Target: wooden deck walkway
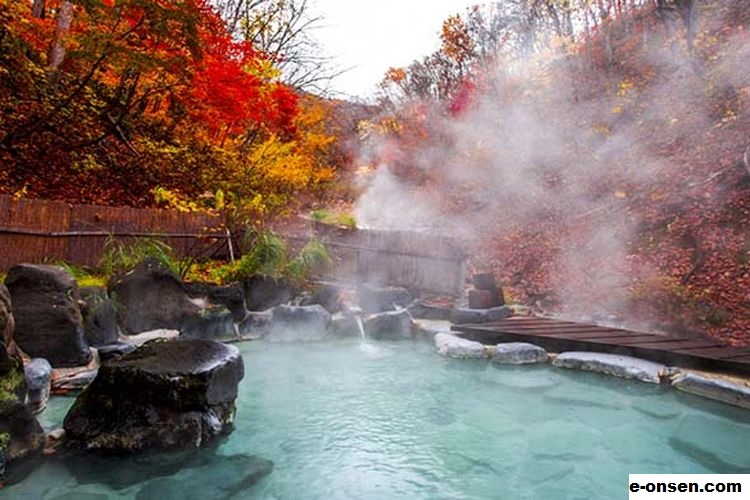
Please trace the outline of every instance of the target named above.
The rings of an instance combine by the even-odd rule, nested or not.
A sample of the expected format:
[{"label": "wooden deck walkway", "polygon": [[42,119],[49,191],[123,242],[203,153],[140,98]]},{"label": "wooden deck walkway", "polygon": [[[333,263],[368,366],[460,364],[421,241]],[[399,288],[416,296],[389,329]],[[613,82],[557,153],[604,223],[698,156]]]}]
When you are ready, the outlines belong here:
[{"label": "wooden deck walkway", "polygon": [[750,375],[750,347],[740,348],[728,347],[709,340],[690,339],[673,336],[642,333],[594,325],[583,324],[538,317],[515,317],[504,321],[473,325],[456,325],[451,328],[462,337],[491,345],[502,342],[526,342],[538,345],[552,352],[577,351],[591,351],[627,355],[675,366]]}]

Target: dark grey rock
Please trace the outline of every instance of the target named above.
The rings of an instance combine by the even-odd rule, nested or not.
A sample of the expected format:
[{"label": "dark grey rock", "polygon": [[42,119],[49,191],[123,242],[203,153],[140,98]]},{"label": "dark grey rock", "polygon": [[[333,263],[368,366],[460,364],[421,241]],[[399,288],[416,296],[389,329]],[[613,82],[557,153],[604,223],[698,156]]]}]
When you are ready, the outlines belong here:
[{"label": "dark grey rock", "polygon": [[110,452],[132,452],[151,449],[185,448],[202,446],[217,437],[230,431],[234,417],[238,384],[245,374],[242,359],[236,347],[209,340],[188,339],[170,342],[150,342],[132,353],[121,358],[103,363],[96,378],[79,396],[65,418],[64,425],[67,440],[73,447]]},{"label": "dark grey rock", "polygon": [[662,375],[666,372],[666,366],[646,360],[620,355],[591,352],[567,352],[557,355],[552,364],[557,367],[596,372],[618,377],[637,380],[650,383],[660,383]]},{"label": "dark grey rock", "polygon": [[7,443],[0,442],[0,456],[5,464],[26,458],[41,452],[45,439],[44,430],[30,410],[23,401],[13,398],[6,400],[0,401],[0,435],[8,435]]},{"label": "dark grey rock", "polygon": [[37,414],[44,410],[47,404],[50,392],[50,388],[52,368],[48,361],[42,358],[35,358],[25,365],[24,370],[28,391],[26,401],[29,408],[32,413]]},{"label": "dark grey rock", "polygon": [[233,313],[221,305],[199,310],[198,312],[185,315],[183,318],[179,328],[181,335],[187,338],[212,339],[229,339],[238,337],[238,331],[235,326]]},{"label": "dark grey rock", "polygon": [[338,337],[356,337],[361,336],[357,322],[357,320],[355,316],[351,314],[346,314],[338,313],[333,315],[329,329],[332,335]]},{"label": "dark grey rock", "polygon": [[506,306],[501,306],[499,307],[494,307],[487,310],[487,321],[490,322],[501,321],[509,318],[512,316],[512,312],[510,308]]},{"label": "dark grey rock", "polygon": [[492,354],[492,361],[499,364],[509,364],[516,365],[527,364],[544,363],[548,360],[548,355],[545,349],[532,344],[515,342],[503,343],[496,345]]},{"label": "dark grey rock", "polygon": [[479,309],[457,308],[453,310],[450,317],[450,321],[455,324],[480,324],[489,322],[500,321],[509,318],[512,314],[511,309],[505,306],[486,309]]},{"label": "dark grey rock", "polygon": [[395,287],[377,287],[365,284],[358,287],[357,292],[358,301],[359,305],[363,311],[370,314],[383,312],[392,311],[400,307],[407,307],[412,301],[411,294],[405,288]]},{"label": "dark grey rock", "polygon": [[79,298],[77,285],[72,277],[59,267],[38,265],[22,264],[10,269],[5,282],[11,295],[15,325],[14,339],[22,350],[32,357],[46,358],[53,367],[69,367],[85,365],[90,361],[91,353],[83,331],[82,319],[78,303]]},{"label": "dark grey rock", "polygon": [[282,305],[275,307],[272,311],[272,316],[268,331],[268,339],[275,342],[302,341],[309,341],[320,340],[326,337],[331,320],[331,316],[321,305],[305,306],[288,306]]},{"label": "dark grey rock", "polygon": [[208,464],[203,466],[184,470],[172,476],[153,480],[139,490],[135,498],[139,500],[162,500],[172,498],[192,498],[204,500],[221,500],[232,498],[241,493],[247,495],[249,489],[260,481],[272,471],[274,465],[271,461],[258,457],[246,455],[220,456],[216,455]]},{"label": "dark grey rock", "polygon": [[750,385],[741,383],[735,380],[692,372],[679,371],[673,377],[671,382],[674,387],[681,391],[745,408],[750,409]]},{"label": "dark grey rock", "polygon": [[435,344],[440,355],[458,359],[484,359],[488,357],[488,352],[483,344],[456,336],[451,334],[439,333],[434,337]]},{"label": "dark grey rock", "polygon": [[98,354],[102,362],[121,357],[135,350],[137,346],[133,344],[119,342],[113,344],[97,347]]},{"label": "dark grey rock", "polygon": [[298,304],[302,306],[315,305],[322,305],[329,313],[334,314],[340,312],[342,309],[342,303],[341,299],[342,287],[334,284],[323,283],[316,286],[309,297],[306,297]]},{"label": "dark grey rock", "polygon": [[367,337],[378,340],[410,338],[412,335],[412,327],[413,321],[407,309],[403,309],[398,311],[384,312],[367,317],[364,322],[364,327]]},{"label": "dark grey rock", "polygon": [[407,307],[413,318],[417,319],[436,320],[449,320],[453,312],[452,308],[426,304],[421,301],[415,301]]},{"label": "dark grey rock", "polygon": [[240,323],[238,325],[239,336],[244,339],[254,340],[263,338],[268,335],[270,328],[272,317],[272,311],[265,311],[263,312],[249,312],[245,319]]},{"label": "dark grey rock", "polygon": [[111,344],[117,342],[119,337],[119,330],[117,324],[117,313],[114,304],[110,299],[105,288],[97,287],[84,287],[80,289],[80,297],[84,304],[81,310],[83,318],[83,326],[85,336],[89,345],[95,347]]},{"label": "dark grey rock", "polygon": [[250,311],[264,311],[279,305],[290,303],[296,293],[291,283],[286,279],[277,279],[262,275],[254,275],[244,281],[243,284],[247,309]]},{"label": "dark grey rock", "polygon": [[487,290],[491,291],[496,289],[496,281],[494,275],[490,273],[477,273],[472,276],[472,283],[477,290]]},{"label": "dark grey rock", "polygon": [[115,277],[109,285],[109,293],[117,309],[119,326],[126,335],[132,335],[147,331],[162,329],[179,330],[185,317],[199,314],[201,308],[191,301],[184,285],[176,274],[155,259],[148,258],[129,272]]},{"label": "dark grey rock", "polygon": [[206,301],[208,305],[218,306],[222,306],[231,311],[234,322],[241,322],[245,317],[247,313],[244,289],[241,283],[232,283],[227,285],[221,286],[209,283],[199,282],[187,282],[185,285],[188,295],[194,299],[202,299]]},{"label": "dark grey rock", "polygon": [[475,324],[486,323],[488,320],[488,310],[484,309],[455,308],[451,313],[450,320],[453,324]]}]

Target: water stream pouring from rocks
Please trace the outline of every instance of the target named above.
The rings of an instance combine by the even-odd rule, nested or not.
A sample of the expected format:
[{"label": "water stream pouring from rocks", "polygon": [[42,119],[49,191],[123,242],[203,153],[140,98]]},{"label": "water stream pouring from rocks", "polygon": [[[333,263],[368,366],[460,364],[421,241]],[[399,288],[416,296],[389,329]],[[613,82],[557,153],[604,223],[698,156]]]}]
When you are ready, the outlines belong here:
[{"label": "water stream pouring from rocks", "polygon": [[365,330],[363,321],[361,315],[355,315],[355,320],[357,325],[361,340],[366,341],[367,339],[366,330]]}]

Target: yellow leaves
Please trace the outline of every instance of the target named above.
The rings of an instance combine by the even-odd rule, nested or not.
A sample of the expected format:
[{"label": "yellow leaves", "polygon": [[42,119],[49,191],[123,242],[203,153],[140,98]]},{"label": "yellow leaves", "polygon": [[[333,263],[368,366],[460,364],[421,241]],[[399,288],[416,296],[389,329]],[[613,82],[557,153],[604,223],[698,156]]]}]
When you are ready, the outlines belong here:
[{"label": "yellow leaves", "polygon": [[614,196],[614,197],[619,199],[623,199],[627,197],[627,193],[625,191],[619,190],[617,190],[613,192]]},{"label": "yellow leaves", "polygon": [[612,113],[615,114],[620,114],[624,111],[624,107],[621,105],[617,105],[612,108]]},{"label": "yellow leaves", "polygon": [[197,204],[178,193],[162,187],[155,187],[151,192],[157,204],[166,206],[168,208],[174,209],[181,212],[191,212],[200,210]]},{"label": "yellow leaves", "polygon": [[620,83],[618,87],[617,94],[619,96],[624,96],[630,91],[634,88],[634,83],[630,80],[627,79]]}]

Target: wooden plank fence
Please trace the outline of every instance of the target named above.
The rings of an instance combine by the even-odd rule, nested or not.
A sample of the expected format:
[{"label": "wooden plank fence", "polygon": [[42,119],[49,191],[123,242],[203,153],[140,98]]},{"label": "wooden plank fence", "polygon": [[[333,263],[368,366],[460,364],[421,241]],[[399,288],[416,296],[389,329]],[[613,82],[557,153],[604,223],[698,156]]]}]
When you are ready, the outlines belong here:
[{"label": "wooden plank fence", "polygon": [[422,233],[395,231],[355,230],[332,229],[318,224],[313,224],[315,236],[323,241],[332,255],[334,263],[325,278],[342,282],[402,286],[417,291],[457,297],[462,294],[465,282],[465,252],[457,239],[443,236]]},{"label": "wooden plank fence", "polygon": [[71,204],[57,201],[26,199],[16,199],[8,195],[0,195],[0,271],[6,271],[11,266],[19,262],[42,263],[57,260],[64,260],[73,264],[92,266],[99,262],[109,236],[125,242],[141,237],[156,237],[172,246],[178,256],[191,255],[201,255],[207,252],[227,252],[219,247],[227,238],[222,219],[218,216],[202,213],[185,213],[167,210]]},{"label": "wooden plank fence", "polygon": [[[158,238],[170,245],[178,256],[228,258],[228,234],[220,216],[203,213],[185,213],[167,210],[71,204],[57,201],[26,199],[16,199],[8,195],[0,195],[0,273],[19,263],[42,263],[62,260],[77,265],[94,266],[99,262],[107,239],[111,237],[126,243],[140,237]],[[464,288],[465,255],[458,241],[447,237],[410,232],[362,230],[345,230],[314,224],[312,234],[323,240],[332,255],[334,264],[324,278],[341,282],[404,286],[416,291],[459,296]],[[310,239],[310,234],[303,236],[285,236],[301,245]]]}]

